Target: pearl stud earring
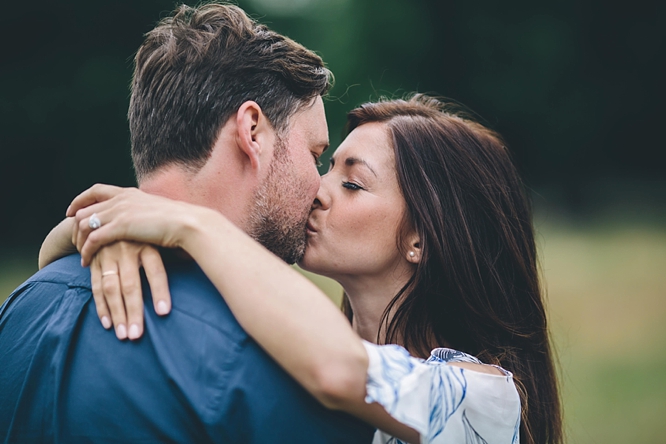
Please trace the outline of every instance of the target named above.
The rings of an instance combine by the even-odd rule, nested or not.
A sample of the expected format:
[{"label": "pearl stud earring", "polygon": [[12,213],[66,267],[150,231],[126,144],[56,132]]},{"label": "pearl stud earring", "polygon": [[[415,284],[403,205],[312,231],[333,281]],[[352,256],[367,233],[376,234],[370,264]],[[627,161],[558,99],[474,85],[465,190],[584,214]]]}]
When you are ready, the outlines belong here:
[{"label": "pearl stud earring", "polygon": [[410,257],[413,258],[415,257],[415,253],[414,251],[410,251],[409,254]]}]

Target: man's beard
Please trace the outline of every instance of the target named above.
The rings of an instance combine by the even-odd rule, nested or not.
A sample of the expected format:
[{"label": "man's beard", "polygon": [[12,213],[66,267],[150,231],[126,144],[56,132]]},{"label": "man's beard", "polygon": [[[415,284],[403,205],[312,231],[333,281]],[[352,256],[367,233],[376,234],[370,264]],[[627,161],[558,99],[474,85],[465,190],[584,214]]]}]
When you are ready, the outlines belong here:
[{"label": "man's beard", "polygon": [[307,239],[305,230],[311,204],[307,204],[300,213],[298,206],[306,204],[307,197],[302,194],[307,187],[302,184],[293,173],[294,167],[283,141],[279,138],[275,146],[274,157],[271,163],[266,179],[254,196],[254,207],[250,214],[249,223],[249,234],[256,240],[287,263],[292,264],[300,260],[304,255]]}]

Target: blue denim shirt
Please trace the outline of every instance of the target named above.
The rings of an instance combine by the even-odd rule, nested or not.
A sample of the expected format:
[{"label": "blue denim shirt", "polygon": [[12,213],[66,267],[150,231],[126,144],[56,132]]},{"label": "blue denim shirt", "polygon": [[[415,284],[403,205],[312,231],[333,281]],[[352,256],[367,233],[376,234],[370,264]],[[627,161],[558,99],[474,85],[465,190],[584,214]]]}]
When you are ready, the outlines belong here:
[{"label": "blue denim shirt", "polygon": [[74,255],[62,259],[38,272],[15,291],[0,309],[0,442],[125,443],[177,442],[182,443],[370,443],[375,429],[348,415],[325,409],[276,364],[240,327],[221,296],[194,262],[167,264],[173,309],[169,316],[159,317],[153,312],[149,289],[144,282],[145,328],[143,337],[136,341],[119,341],[112,330],[104,330],[97,316],[91,290],[89,270],[80,267],[80,256]]}]

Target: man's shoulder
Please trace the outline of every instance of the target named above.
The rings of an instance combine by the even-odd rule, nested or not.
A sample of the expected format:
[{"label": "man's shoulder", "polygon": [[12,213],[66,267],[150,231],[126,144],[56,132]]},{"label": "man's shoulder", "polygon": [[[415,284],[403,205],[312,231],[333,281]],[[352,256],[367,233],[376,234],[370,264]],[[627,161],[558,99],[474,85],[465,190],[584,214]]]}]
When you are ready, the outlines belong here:
[{"label": "man's shoulder", "polygon": [[[234,319],[221,295],[196,263],[192,261],[168,261],[165,265],[172,301],[173,310],[182,312],[192,318],[191,322],[202,322],[215,326],[219,326],[222,319]],[[31,276],[13,292],[12,296],[18,296],[24,293],[45,292],[52,294],[72,288],[78,288],[78,292],[87,293],[92,292],[90,268],[81,267],[81,257],[78,253],[60,259],[48,265]],[[148,310],[152,309],[150,286],[144,275],[143,282],[144,302]]]},{"label": "man's shoulder", "polygon": [[[13,301],[2,308],[7,316],[0,316],[0,358],[5,344],[22,344],[4,359],[11,359],[11,374],[21,379],[12,384],[14,397],[25,396],[24,405],[51,407],[44,399],[55,396],[50,390],[52,383],[42,366],[31,366],[33,355],[40,358],[35,362],[49,361],[65,379],[63,397],[77,401],[67,403],[67,418],[86,417],[86,424],[95,425],[95,433],[111,424],[130,424],[127,429],[135,434],[150,433],[140,415],[127,415],[135,408],[147,409],[164,434],[171,436],[185,436],[192,431],[200,431],[220,442],[263,442],[274,439],[277,431],[295,442],[301,442],[308,436],[319,442],[369,442],[371,429],[349,416],[326,410],[288,375],[244,332],[231,313],[222,296],[195,262],[165,263],[172,300],[172,313],[166,316],[157,316],[153,310],[149,286],[144,280],[145,336],[136,341],[118,341],[112,331],[103,330],[98,320],[91,294],[89,270],[80,266],[80,256],[74,255],[55,262],[37,273],[15,292]],[[35,388],[29,398],[21,389],[26,381]],[[198,442],[200,437],[191,437],[180,441]],[[109,408],[100,410],[95,407],[103,404]],[[16,414],[9,406],[10,417]]]},{"label": "man's shoulder", "polygon": [[90,270],[81,266],[81,256],[77,253],[60,259],[48,265],[37,272],[28,279],[23,285],[30,284],[44,283],[65,284],[69,286],[91,288],[90,277]]},{"label": "man's shoulder", "polygon": [[[167,262],[165,265],[172,302],[172,312],[181,314],[190,317],[193,321],[207,324],[217,329],[222,328],[227,331],[230,327],[234,330],[242,330],[227,305],[223,297],[201,269],[194,261],[180,261],[178,262]],[[144,305],[152,307],[150,288],[144,276]]]}]

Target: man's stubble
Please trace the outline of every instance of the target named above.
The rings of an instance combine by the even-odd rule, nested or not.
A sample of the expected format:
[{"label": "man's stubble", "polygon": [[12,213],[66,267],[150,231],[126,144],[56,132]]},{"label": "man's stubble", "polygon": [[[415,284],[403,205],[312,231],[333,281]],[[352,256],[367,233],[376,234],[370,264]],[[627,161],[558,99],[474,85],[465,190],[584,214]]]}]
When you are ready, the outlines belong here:
[{"label": "man's stubble", "polygon": [[309,188],[300,181],[294,170],[294,165],[287,148],[281,137],[276,142],[274,154],[266,179],[254,196],[254,206],[249,219],[249,234],[265,247],[289,264],[295,263],[303,257],[307,243],[306,230],[306,225],[312,203],[304,191]]}]

